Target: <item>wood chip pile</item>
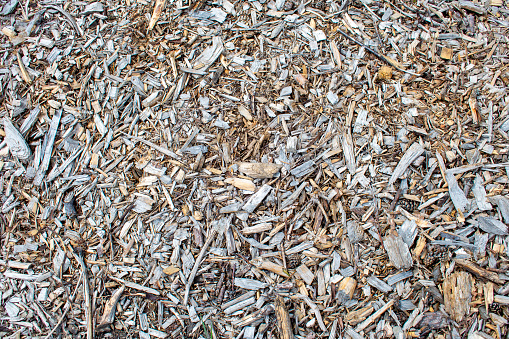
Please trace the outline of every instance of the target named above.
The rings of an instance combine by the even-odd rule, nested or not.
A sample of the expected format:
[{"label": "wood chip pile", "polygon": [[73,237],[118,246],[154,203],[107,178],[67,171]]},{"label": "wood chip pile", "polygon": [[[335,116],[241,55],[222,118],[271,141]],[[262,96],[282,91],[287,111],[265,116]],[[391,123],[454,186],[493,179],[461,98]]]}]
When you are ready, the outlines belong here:
[{"label": "wood chip pile", "polygon": [[0,244],[0,338],[199,338],[203,339],[322,338],[509,338],[509,106],[509,1],[367,0],[342,1],[264,0],[103,0],[95,2],[72,0],[1,0],[0,5]]}]

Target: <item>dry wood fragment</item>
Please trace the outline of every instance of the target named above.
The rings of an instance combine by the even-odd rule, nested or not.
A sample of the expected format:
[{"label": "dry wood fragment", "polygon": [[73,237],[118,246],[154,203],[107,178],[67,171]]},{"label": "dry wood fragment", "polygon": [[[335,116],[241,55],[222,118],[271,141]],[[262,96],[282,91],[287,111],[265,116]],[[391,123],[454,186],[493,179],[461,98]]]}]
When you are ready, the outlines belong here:
[{"label": "dry wood fragment", "polygon": [[157,145],[149,141],[142,138],[137,137],[133,136],[127,136],[141,142],[153,148],[162,153],[175,159],[179,159],[178,155],[171,151],[163,147]]},{"label": "dry wood fragment", "polygon": [[246,278],[235,278],[234,282],[235,286],[245,289],[252,290],[259,290],[265,288],[269,284],[254,279]]},{"label": "dry wood fragment", "polygon": [[244,210],[250,213],[254,211],[258,206],[265,198],[269,193],[272,189],[272,187],[268,185],[265,184],[254,194],[250,197],[246,203],[244,204],[243,209]]},{"label": "dry wood fragment", "polygon": [[297,267],[296,271],[303,280],[309,285],[313,282],[314,278],[314,275],[309,269],[306,265],[302,265],[298,267]]},{"label": "dry wood fragment", "polygon": [[357,282],[354,278],[350,277],[345,277],[340,281],[338,286],[337,289],[337,297],[340,303],[344,303],[352,298],[353,298],[354,293],[357,286]]},{"label": "dry wood fragment", "polygon": [[24,138],[22,134],[18,130],[12,123],[12,122],[8,117],[4,117],[3,121],[5,136],[5,140],[9,148],[9,151],[16,157],[21,160],[27,160],[31,155],[31,151]]},{"label": "dry wood fragment", "polygon": [[472,298],[471,291],[472,287],[470,274],[463,272],[455,272],[445,279],[443,284],[444,294],[444,300],[445,308],[448,313],[455,321],[460,322],[470,312],[470,303]]},{"label": "dry wood fragment", "polygon": [[123,279],[111,276],[110,277],[111,279],[116,281],[121,284],[124,284],[126,287],[131,288],[137,290],[143,291],[143,292],[155,295],[160,295],[160,293],[158,290],[135,283],[131,282],[132,281],[127,281]]},{"label": "dry wood fragment", "polygon": [[487,279],[494,282],[498,284],[503,284],[504,282],[499,277],[497,273],[488,271],[484,269],[469,261],[462,259],[455,259],[456,264],[460,266],[479,277]]},{"label": "dry wood fragment", "polygon": [[290,278],[290,276],[286,269],[282,266],[266,260],[257,260],[253,261],[253,263],[257,268],[267,270],[277,274],[285,278]]},{"label": "dry wood fragment", "polygon": [[247,108],[242,105],[239,105],[238,108],[239,114],[245,118],[246,119],[251,121],[252,119],[253,121],[253,117],[252,115]]},{"label": "dry wood fragment", "polygon": [[509,298],[508,296],[496,295],[494,297],[494,301],[501,304],[509,305]]},{"label": "dry wood fragment", "polygon": [[333,56],[336,67],[341,68],[342,64],[342,63],[339,50],[335,42],[333,41],[331,41],[330,46],[331,51]]},{"label": "dry wood fragment", "polygon": [[371,306],[367,306],[351,312],[350,312],[346,315],[345,320],[352,326],[357,324],[363,321],[373,312],[374,308]]},{"label": "dry wood fragment", "polygon": [[114,320],[117,304],[125,289],[125,285],[123,285],[115,291],[107,302],[104,307],[103,314],[97,326],[97,330],[104,328],[112,324]]},{"label": "dry wood fragment", "polygon": [[454,174],[449,171],[446,171],[446,178],[449,189],[449,194],[454,205],[458,212],[464,212],[467,208],[468,200],[463,190],[459,186]]},{"label": "dry wood fragment", "polygon": [[394,300],[391,300],[388,302],[366,319],[366,320],[356,326],[355,330],[356,332],[360,332],[377,319],[390,308],[394,305]]},{"label": "dry wood fragment", "polygon": [[77,261],[79,262],[82,270],[83,278],[83,290],[85,306],[86,307],[85,312],[85,317],[87,325],[87,339],[91,339],[94,338],[94,324],[93,309],[90,287],[89,279],[87,271],[87,267],[82,257],[82,253],[78,253],[76,256]]},{"label": "dry wood fragment", "polygon": [[451,60],[453,56],[453,50],[451,48],[443,47],[441,51],[440,57],[443,59],[447,60]]},{"label": "dry wood fragment", "polygon": [[482,5],[477,4],[472,1],[462,0],[459,1],[459,6],[464,9],[471,11],[478,14],[482,15],[486,13],[486,9],[481,6]]},{"label": "dry wood fragment", "polygon": [[403,156],[394,170],[389,181],[389,184],[393,184],[405,171],[410,165],[413,162],[424,152],[424,149],[419,143],[415,142],[409,147]]},{"label": "dry wood fragment", "polygon": [[280,332],[282,339],[290,339],[294,338],[291,323],[290,317],[287,309],[281,296],[276,296],[275,309],[277,321],[278,328]]},{"label": "dry wood fragment", "polygon": [[19,51],[16,52],[19,67],[24,81],[29,84],[33,83],[32,82],[30,75],[26,69],[26,68],[22,61],[21,56],[19,53]]},{"label": "dry wood fragment", "polygon": [[190,289],[194,281],[197,272],[203,258],[204,257],[209,246],[214,239],[217,233],[217,228],[213,227],[204,244],[199,254],[196,259],[192,270],[189,277],[187,277],[187,282],[184,295],[183,306],[187,305]]},{"label": "dry wood fragment", "polygon": [[238,178],[228,178],[223,182],[233,185],[233,186],[243,190],[254,191],[255,191],[256,187],[256,186],[251,180]]},{"label": "dry wood fragment", "polygon": [[166,0],[156,0],[156,2],[154,8],[148,27],[148,31],[152,30],[159,19],[164,8],[166,3]]},{"label": "dry wood fragment", "polygon": [[404,268],[408,268],[412,267],[413,262],[412,257],[407,244],[403,240],[399,234],[395,230],[391,230],[384,240],[384,247],[392,263],[399,269]]},{"label": "dry wood fragment", "polygon": [[472,118],[474,122],[474,123],[478,124],[480,122],[481,118],[477,105],[477,102],[475,97],[471,96],[468,101]]},{"label": "dry wood fragment", "polygon": [[391,79],[392,75],[392,69],[390,66],[384,65],[379,69],[378,74],[378,78],[382,80],[387,80]]},{"label": "dry wood fragment", "polygon": [[509,235],[509,229],[507,225],[500,221],[494,218],[484,217],[479,216],[478,221],[479,228],[488,233],[493,234],[500,235],[502,236]]},{"label": "dry wood fragment", "polygon": [[249,163],[243,162],[238,164],[239,168],[239,171],[253,178],[263,179],[266,178],[272,178],[281,169],[282,165],[270,163]]},{"label": "dry wood fragment", "polygon": [[41,185],[44,177],[49,166],[50,162],[56,135],[60,124],[60,120],[62,115],[62,109],[56,111],[53,117],[44,141],[43,145],[45,145],[43,152],[42,162],[39,166],[39,168],[34,179],[34,185]]},{"label": "dry wood fragment", "polygon": [[60,7],[55,5],[47,5],[46,8],[50,8],[56,10],[62,14],[78,33],[82,36],[84,36],[84,33],[80,26],[77,24],[75,19],[66,11]]},{"label": "dry wood fragment", "polygon": [[349,172],[353,175],[356,171],[356,164],[354,151],[354,147],[351,134],[347,132],[344,132],[342,138],[342,145],[343,151]]}]

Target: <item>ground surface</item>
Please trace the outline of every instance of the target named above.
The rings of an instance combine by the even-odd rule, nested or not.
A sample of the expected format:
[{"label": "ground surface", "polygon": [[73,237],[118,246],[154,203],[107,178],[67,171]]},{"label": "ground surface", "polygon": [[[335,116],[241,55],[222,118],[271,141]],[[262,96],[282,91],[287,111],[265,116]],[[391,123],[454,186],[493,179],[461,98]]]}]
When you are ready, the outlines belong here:
[{"label": "ground surface", "polygon": [[508,336],[509,264],[508,135],[509,125],[508,4],[501,0],[476,1],[241,1],[45,1],[15,0],[1,4],[0,205],[0,336],[8,338],[330,338],[433,337],[504,338]]}]

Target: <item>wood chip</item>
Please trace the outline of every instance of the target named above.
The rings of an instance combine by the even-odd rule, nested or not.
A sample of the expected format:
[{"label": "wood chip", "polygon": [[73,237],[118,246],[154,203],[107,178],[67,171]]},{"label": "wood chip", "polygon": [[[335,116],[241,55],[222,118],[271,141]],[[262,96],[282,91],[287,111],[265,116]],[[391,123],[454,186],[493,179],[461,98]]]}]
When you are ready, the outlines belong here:
[{"label": "wood chip", "polygon": [[470,312],[470,304],[472,297],[471,291],[472,289],[471,278],[470,274],[463,272],[457,272],[446,278],[443,285],[444,287],[444,299],[445,309],[452,318],[454,320],[458,322],[462,321],[465,316]]}]

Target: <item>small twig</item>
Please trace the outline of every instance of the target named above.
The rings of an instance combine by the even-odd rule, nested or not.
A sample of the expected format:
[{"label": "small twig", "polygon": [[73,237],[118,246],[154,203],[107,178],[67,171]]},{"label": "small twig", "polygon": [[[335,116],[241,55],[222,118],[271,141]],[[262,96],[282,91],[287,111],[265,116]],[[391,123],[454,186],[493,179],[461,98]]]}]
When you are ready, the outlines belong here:
[{"label": "small twig", "polygon": [[347,33],[343,32],[340,28],[336,31],[338,32],[343,36],[353,42],[363,47],[369,52],[381,60],[396,68],[398,70],[402,72],[417,76],[420,76],[420,74],[405,70],[400,67],[386,57],[380,54],[366,45],[350,36]]},{"label": "small twig", "polygon": [[83,290],[86,310],[85,311],[86,318],[87,324],[87,339],[93,339],[94,337],[93,316],[90,290],[89,279],[86,271],[87,269],[81,251],[77,255],[75,254],[76,259],[80,264],[82,269],[83,281]]},{"label": "small twig", "polygon": [[401,195],[402,191],[401,189],[398,189],[394,198],[390,205],[389,210],[390,211],[394,211],[394,210],[399,199]]},{"label": "small twig", "polygon": [[360,332],[382,315],[387,310],[392,307],[396,300],[392,299],[383,306],[378,310],[357,326],[355,329],[356,332]]},{"label": "small twig", "polygon": [[76,285],[73,293],[67,301],[64,307],[64,310],[62,315],[60,319],[56,325],[53,329],[45,338],[45,339],[49,339],[58,328],[59,328],[68,312],[76,296],[79,287],[84,275],[84,273],[82,272],[78,281]]},{"label": "small twig", "polygon": [[188,301],[190,289],[196,275],[201,262],[208,248],[215,236],[217,232],[217,228],[213,227],[210,234],[207,238],[205,243],[202,248],[196,260],[187,282],[186,287],[184,298],[183,305],[186,306]]},{"label": "small twig", "polygon": [[143,143],[152,148],[166,155],[175,159],[179,159],[182,157],[180,157],[175,153],[163,147],[157,145],[149,141],[139,137],[135,136],[129,135],[123,132],[120,133],[124,134],[127,138],[131,138]]},{"label": "small twig", "polygon": [[60,7],[55,5],[48,5],[44,7],[48,8],[53,9],[61,13],[70,23],[80,36],[84,37],[84,33],[83,31],[77,24],[75,20],[70,14]]},{"label": "small twig", "polygon": [[376,200],[376,197],[374,193],[373,192],[373,188],[371,185],[371,190],[373,201],[373,203],[375,207],[374,219],[377,233],[379,238],[380,243],[383,243],[383,239],[381,235],[380,228],[379,214],[378,203]]}]

